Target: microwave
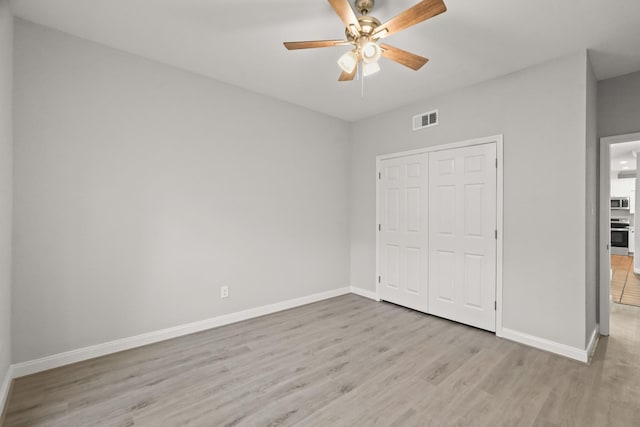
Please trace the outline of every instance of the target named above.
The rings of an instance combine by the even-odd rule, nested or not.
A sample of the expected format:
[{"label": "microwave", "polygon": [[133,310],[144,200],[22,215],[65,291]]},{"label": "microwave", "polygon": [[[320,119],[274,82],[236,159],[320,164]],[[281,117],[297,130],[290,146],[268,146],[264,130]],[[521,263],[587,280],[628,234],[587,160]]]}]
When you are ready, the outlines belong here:
[{"label": "microwave", "polygon": [[611,209],[628,209],[630,208],[629,203],[629,198],[621,197],[615,197],[610,200]]}]

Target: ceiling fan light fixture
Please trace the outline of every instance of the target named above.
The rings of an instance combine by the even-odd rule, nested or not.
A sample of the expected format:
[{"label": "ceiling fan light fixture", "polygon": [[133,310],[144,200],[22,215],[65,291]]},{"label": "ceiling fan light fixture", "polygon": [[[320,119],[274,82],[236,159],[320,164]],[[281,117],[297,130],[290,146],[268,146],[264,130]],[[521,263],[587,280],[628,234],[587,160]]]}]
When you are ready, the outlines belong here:
[{"label": "ceiling fan light fixture", "polygon": [[339,65],[341,69],[347,73],[352,73],[356,66],[358,61],[358,58],[355,52],[353,50],[347,52],[340,57],[338,61],[338,65]]},{"label": "ceiling fan light fixture", "polygon": [[377,62],[374,62],[370,63],[365,63],[362,70],[362,74],[366,77],[376,73],[380,71],[380,67],[378,63]]},{"label": "ceiling fan light fixture", "polygon": [[362,45],[362,57],[364,62],[368,64],[377,62],[381,55],[381,49],[375,42],[368,41]]}]

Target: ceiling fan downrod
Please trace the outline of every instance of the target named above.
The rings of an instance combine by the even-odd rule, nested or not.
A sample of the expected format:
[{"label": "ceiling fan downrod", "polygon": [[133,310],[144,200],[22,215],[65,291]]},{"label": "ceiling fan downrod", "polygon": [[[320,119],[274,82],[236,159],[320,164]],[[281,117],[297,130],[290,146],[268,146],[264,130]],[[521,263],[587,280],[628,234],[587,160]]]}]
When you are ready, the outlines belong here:
[{"label": "ceiling fan downrod", "polygon": [[362,16],[366,15],[371,12],[374,6],[374,0],[356,0],[355,3],[355,7],[357,11],[359,11]]}]

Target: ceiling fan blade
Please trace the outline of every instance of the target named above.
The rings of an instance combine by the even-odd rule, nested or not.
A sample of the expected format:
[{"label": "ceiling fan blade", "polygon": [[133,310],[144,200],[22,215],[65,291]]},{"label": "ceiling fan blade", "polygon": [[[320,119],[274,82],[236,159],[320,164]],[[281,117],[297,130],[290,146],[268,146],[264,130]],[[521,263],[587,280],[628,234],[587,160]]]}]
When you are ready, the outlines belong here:
[{"label": "ceiling fan blade", "polygon": [[381,43],[380,47],[382,51],[381,55],[386,58],[417,71],[424,65],[428,62],[428,59],[420,56],[398,48],[391,46],[387,44]]},{"label": "ceiling fan blade", "polygon": [[328,0],[331,5],[343,22],[345,26],[353,31],[353,29],[357,30],[357,34],[353,34],[356,36],[361,32],[361,27],[357,18],[348,0]]},{"label": "ceiling fan blade", "polygon": [[383,38],[412,26],[444,12],[447,10],[443,0],[424,0],[419,3],[399,14],[393,18],[377,27],[373,32],[374,36],[379,38]]},{"label": "ceiling fan blade", "polygon": [[344,40],[320,40],[316,41],[309,41],[287,42],[283,42],[284,46],[289,50],[306,49],[313,48],[330,47],[334,46],[347,45],[351,44],[351,42]]},{"label": "ceiling fan blade", "polygon": [[352,81],[357,72],[357,65],[350,74],[344,71],[343,71],[339,77],[338,81]]}]

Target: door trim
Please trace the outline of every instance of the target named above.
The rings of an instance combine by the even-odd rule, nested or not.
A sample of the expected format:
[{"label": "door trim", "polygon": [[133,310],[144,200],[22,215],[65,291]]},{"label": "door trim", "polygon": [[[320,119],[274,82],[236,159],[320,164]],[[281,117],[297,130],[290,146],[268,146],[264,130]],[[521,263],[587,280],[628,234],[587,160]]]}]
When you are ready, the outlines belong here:
[{"label": "door trim", "polygon": [[625,134],[600,138],[599,183],[599,235],[598,248],[599,266],[598,289],[599,295],[598,302],[599,312],[598,321],[601,335],[608,336],[610,331],[610,253],[606,245],[610,243],[610,203],[606,203],[610,200],[610,148],[613,144],[636,141],[640,140],[640,133]]},{"label": "door trim", "polygon": [[376,264],[375,279],[376,299],[380,302],[379,286],[378,279],[380,275],[380,255],[379,251],[380,237],[378,226],[380,222],[380,181],[379,176],[381,172],[380,165],[381,161],[394,158],[437,151],[494,143],[496,144],[497,169],[496,178],[496,225],[497,231],[496,254],[496,329],[495,334],[499,337],[503,336],[503,263],[503,207],[504,203],[503,144],[503,134],[432,146],[406,151],[380,155],[376,157],[376,221],[375,225],[376,245]]}]

